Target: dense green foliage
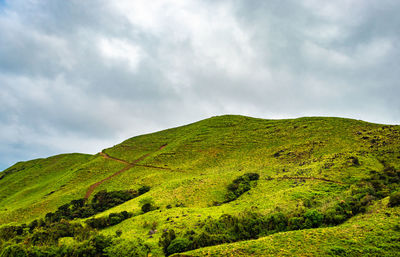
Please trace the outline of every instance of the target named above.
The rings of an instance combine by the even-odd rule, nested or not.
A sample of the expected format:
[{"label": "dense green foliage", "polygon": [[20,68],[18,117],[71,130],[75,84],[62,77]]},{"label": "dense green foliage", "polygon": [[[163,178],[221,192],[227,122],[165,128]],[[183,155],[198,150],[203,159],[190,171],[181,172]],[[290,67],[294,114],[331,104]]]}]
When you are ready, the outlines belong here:
[{"label": "dense green foliage", "polygon": [[149,191],[150,187],[144,186],[137,191],[129,190],[123,190],[107,192],[106,190],[102,190],[95,194],[91,202],[90,203],[86,203],[85,199],[72,200],[70,203],[63,205],[58,208],[56,212],[51,212],[46,214],[45,220],[51,222],[59,221],[62,219],[71,220],[77,218],[86,218],[92,216],[97,213],[102,212],[106,210],[121,204],[136,197]]},{"label": "dense green foliage", "polygon": [[392,194],[389,199],[389,203],[388,206],[391,207],[400,206],[400,192],[396,192]]},{"label": "dense green foliage", "polygon": [[141,209],[143,213],[146,213],[154,210],[157,209],[154,202],[152,198],[142,198],[144,199],[140,200]]},{"label": "dense green foliage", "polygon": [[131,217],[132,217],[132,213],[126,212],[128,211],[123,211],[119,213],[110,213],[107,217],[93,218],[86,220],[85,223],[92,228],[98,229],[102,229],[111,226],[121,223],[122,221]]},{"label": "dense green foliage", "polygon": [[65,256],[106,256],[107,252],[112,249],[113,243],[111,238],[100,235],[96,235],[88,238],[88,239],[80,241],[78,244],[71,246],[57,246],[57,244],[35,246],[27,248],[23,244],[17,243],[11,244],[5,247],[2,252],[0,252],[1,257],[9,256],[32,257],[40,257],[44,256],[48,257]]},{"label": "dense green foliage", "polygon": [[105,249],[106,253],[105,255],[109,257],[143,257],[147,256],[150,252],[150,246],[144,243],[142,239],[136,239],[132,241],[124,240],[117,240],[109,247]]},{"label": "dense green foliage", "polygon": [[247,173],[237,178],[230,184],[227,186],[228,191],[227,195],[224,197],[226,198],[225,202],[230,202],[235,200],[240,196],[246,192],[250,190],[252,185],[251,182],[259,179],[259,174],[255,173]]},{"label": "dense green foliage", "polygon": [[[124,190],[108,192],[104,190],[98,192],[88,204],[85,199],[81,199],[73,200],[69,203],[61,206],[53,213],[46,214],[45,219],[33,220],[29,225],[24,224],[17,226],[7,226],[0,228],[0,240],[8,242],[8,246],[5,246],[0,256],[93,256],[106,254],[105,249],[111,246],[119,248],[122,246],[113,246],[120,243],[113,243],[111,238],[107,238],[98,234],[93,229],[101,229],[121,223],[122,221],[132,217],[132,213],[125,211],[118,213],[110,213],[107,217],[93,218],[84,221],[88,226],[83,226],[79,223],[73,223],[66,221],[78,218],[85,218],[121,204],[149,191],[151,187],[143,186],[138,191],[128,190]],[[59,238],[74,238],[81,243],[77,249],[65,247],[57,247]],[[113,247],[108,250],[110,256],[117,256]],[[25,245],[24,249],[19,243],[23,238]],[[35,246],[41,246],[40,249]]]}]

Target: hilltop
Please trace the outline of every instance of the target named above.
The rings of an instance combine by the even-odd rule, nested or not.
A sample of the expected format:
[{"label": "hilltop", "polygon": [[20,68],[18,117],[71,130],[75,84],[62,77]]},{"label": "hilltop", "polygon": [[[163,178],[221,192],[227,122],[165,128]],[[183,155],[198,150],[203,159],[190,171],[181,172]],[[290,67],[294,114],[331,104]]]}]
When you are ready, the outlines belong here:
[{"label": "hilltop", "polygon": [[[71,251],[76,255],[85,249],[94,255],[123,256],[124,252],[151,253],[155,256],[184,252],[187,256],[222,255],[253,256],[278,255],[395,255],[400,249],[399,208],[396,203],[400,180],[400,126],[375,124],[351,119],[319,117],[279,120],[256,119],[242,116],[227,115],[214,117],[191,124],[150,134],[134,137],[94,155],[80,154],[66,154],[18,163],[0,173],[0,229],[0,248],[4,251],[37,252],[52,252],[57,255]],[[70,233],[51,237],[61,224],[71,229]],[[100,237],[105,243],[104,249],[96,246]],[[7,233],[14,236],[3,236]]]}]

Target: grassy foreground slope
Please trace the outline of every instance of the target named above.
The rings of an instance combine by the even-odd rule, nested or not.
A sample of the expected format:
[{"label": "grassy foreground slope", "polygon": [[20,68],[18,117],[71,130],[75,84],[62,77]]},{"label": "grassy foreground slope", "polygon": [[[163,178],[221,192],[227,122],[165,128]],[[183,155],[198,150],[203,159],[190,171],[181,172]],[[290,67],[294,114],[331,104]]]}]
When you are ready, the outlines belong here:
[{"label": "grassy foreground slope", "polygon": [[376,203],[376,205],[369,209],[367,213],[356,216],[344,224],[334,227],[310,229],[301,230],[277,233],[272,235],[255,240],[246,241],[203,248],[186,253],[186,256],[291,256],[397,256],[400,251],[400,227],[399,223],[400,215],[400,208],[387,208],[387,200]]},{"label": "grassy foreground slope", "polygon": [[[118,232],[120,241],[142,239],[151,249],[152,255],[159,256],[164,254],[159,243],[164,231],[174,230],[178,237],[184,237],[189,232],[197,236],[204,232],[204,225],[216,221],[223,215],[239,216],[249,212],[265,215],[280,213],[289,217],[296,217],[310,209],[325,213],[339,203],[353,194],[359,183],[368,179],[376,172],[400,172],[400,126],[379,125],[350,119],[317,117],[282,120],[267,120],[228,115],[215,117],[180,127],[131,138],[94,156],[78,154],[63,155],[16,164],[0,174],[0,226],[11,223],[18,224],[40,218],[72,200],[84,197],[92,184],[102,181],[93,190],[88,200],[102,190],[136,190],[142,186],[149,186],[151,191],[103,212],[96,214],[95,218],[106,217],[111,213],[126,211],[134,213],[133,217],[127,219],[118,224],[100,230],[101,234],[113,236]],[[394,189],[388,184],[367,202],[376,205],[368,207],[367,213],[357,215],[338,226],[334,227],[282,232],[274,234],[270,231],[259,235],[260,239],[202,249],[189,253],[199,257],[210,251],[216,255],[241,254],[245,257],[249,254],[262,255],[290,254],[307,255],[307,250],[301,252],[300,247],[288,247],[288,241],[293,245],[305,245],[317,250],[310,250],[309,255],[323,255],[336,246],[338,253],[349,245],[334,241],[336,235],[351,235],[371,230],[369,235],[386,238],[393,234],[399,238],[383,221],[387,221],[391,224],[400,220],[398,207],[387,209],[383,203],[381,211],[378,203],[387,199]],[[251,185],[251,189],[227,202],[228,186],[236,179],[246,173],[256,173],[260,176],[259,180]],[[143,213],[141,207],[144,201],[151,202],[156,209]],[[59,244],[74,245],[75,239],[60,238]],[[385,253],[393,252],[395,242],[389,243],[390,247]],[[375,245],[364,240],[360,247]],[[76,219],[75,222],[84,224],[85,219]],[[123,172],[110,176],[125,168]],[[391,212],[389,218],[384,212]]]},{"label": "grassy foreground slope", "polygon": [[12,222],[28,222],[36,218],[42,217],[47,213],[55,210],[59,206],[74,199],[82,198],[86,191],[89,184],[94,182],[120,169],[123,165],[100,157],[83,154],[65,154],[57,156],[18,163],[7,169],[3,172],[0,181],[0,226]]}]

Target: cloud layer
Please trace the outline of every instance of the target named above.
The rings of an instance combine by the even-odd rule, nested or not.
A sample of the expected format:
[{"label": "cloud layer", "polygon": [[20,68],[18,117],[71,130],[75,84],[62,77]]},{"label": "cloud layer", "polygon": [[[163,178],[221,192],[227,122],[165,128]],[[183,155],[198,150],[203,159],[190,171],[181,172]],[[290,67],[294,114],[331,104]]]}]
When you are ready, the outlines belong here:
[{"label": "cloud layer", "polygon": [[347,117],[382,123],[400,123],[400,86],[400,35],[398,31],[400,24],[400,1],[342,0],[328,2],[315,0],[291,1],[251,1],[241,0],[223,1],[177,0],[97,1],[9,0],[0,3],[0,169],[17,161],[72,151],[94,153],[132,136],[183,124],[214,115],[230,113],[266,118],[282,118],[319,115]]}]

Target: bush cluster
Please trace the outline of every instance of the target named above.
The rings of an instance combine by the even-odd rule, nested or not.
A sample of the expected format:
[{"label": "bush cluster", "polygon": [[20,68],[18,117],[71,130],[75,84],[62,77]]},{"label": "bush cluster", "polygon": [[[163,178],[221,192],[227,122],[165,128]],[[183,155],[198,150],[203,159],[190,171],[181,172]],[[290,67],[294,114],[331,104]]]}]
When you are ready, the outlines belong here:
[{"label": "bush cluster", "polygon": [[107,192],[106,190],[102,190],[95,194],[91,202],[87,203],[84,199],[73,200],[69,203],[65,204],[61,206],[54,212],[46,213],[45,220],[49,222],[56,222],[62,219],[71,220],[77,218],[86,218],[92,216],[97,213],[102,212],[106,210],[121,204],[136,197],[149,191],[150,187],[146,186],[142,186],[138,191],[130,190],[123,190]]},{"label": "bush cluster", "polygon": [[281,212],[274,213],[267,215],[263,215],[256,213],[249,212],[236,216],[225,214],[218,219],[209,219],[200,225],[201,232],[197,233],[193,231],[188,231],[182,235],[177,236],[173,230],[164,231],[158,244],[163,247],[164,252],[167,256],[172,254],[200,248],[215,245],[226,243],[230,243],[243,240],[256,239],[260,237],[283,231],[312,228],[323,226],[324,216],[319,210],[311,209],[298,216],[291,217]]},{"label": "bush cluster", "polygon": [[129,257],[150,256],[149,254],[151,249],[149,245],[145,244],[142,239],[137,239],[132,241],[130,240],[119,240],[115,241],[112,245],[105,249],[106,255],[106,256],[111,257]]},{"label": "bush cluster", "polygon": [[232,183],[228,185],[227,190],[228,188],[228,192],[225,197],[225,203],[230,202],[235,200],[244,193],[250,190],[252,185],[251,181],[257,181],[259,178],[259,174],[255,173],[247,173],[235,179]]},{"label": "bush cluster", "polygon": [[370,177],[361,182],[366,182],[371,185],[373,190],[371,194],[380,199],[389,196],[391,191],[397,190],[400,185],[400,170],[397,170],[392,166],[385,164],[385,166],[382,172],[372,171],[370,173]]},{"label": "bush cluster", "polygon": [[7,241],[18,241],[22,238],[24,238],[26,243],[28,243],[31,245],[44,245],[57,244],[59,238],[66,237],[74,237],[82,239],[88,238],[89,234],[86,228],[80,224],[76,223],[70,223],[65,220],[61,220],[61,221],[48,224],[44,223],[37,227],[32,231],[29,226],[30,225],[23,224],[19,226],[12,226],[4,227],[0,229],[0,239]]},{"label": "bush cluster", "polygon": [[57,244],[39,247],[26,247],[26,245],[21,243],[13,243],[6,246],[4,248],[0,253],[0,257],[42,257],[46,256],[50,257],[67,256],[106,256],[106,251],[112,246],[113,242],[111,237],[107,237],[102,235],[95,235],[86,240],[83,241],[78,244],[71,246],[57,246]]},{"label": "bush cluster", "polygon": [[182,252],[203,247],[226,243],[236,242],[242,240],[255,239],[261,236],[287,230],[288,224],[288,217],[279,212],[265,216],[257,213],[246,213],[239,216],[234,216],[227,214],[222,215],[219,219],[210,219],[201,224],[201,232],[197,233],[193,231],[189,231],[177,237],[173,230],[164,231],[160,239],[159,243],[163,248],[164,252],[167,256],[175,253]]},{"label": "bush cluster", "polygon": [[399,206],[400,204],[400,192],[396,192],[394,193],[390,196],[388,206],[391,207]]},{"label": "bush cluster", "polygon": [[140,200],[141,209],[143,213],[146,213],[154,210],[158,208],[159,207],[155,206],[154,200],[150,197],[148,197]]},{"label": "bush cluster", "polygon": [[93,218],[86,220],[85,223],[92,228],[98,229],[102,229],[111,226],[115,225],[119,223],[128,218],[132,217],[132,213],[130,213],[126,211],[123,211],[119,213],[110,213],[107,217]]},{"label": "bush cluster", "polygon": [[[149,191],[149,187],[144,186],[137,191],[132,190],[107,192],[103,191],[98,192],[90,203],[86,203],[84,199],[73,200],[69,203],[61,206],[53,213],[46,214],[45,218],[35,220],[28,224],[24,224],[17,226],[8,226],[0,228],[0,256],[18,256],[24,253],[26,256],[104,256],[98,253],[109,246],[109,239],[105,239],[101,237],[95,237],[97,233],[93,228],[99,229],[114,225],[132,216],[132,214],[125,211],[118,213],[111,213],[106,217],[87,220],[85,227],[78,223],[71,223],[67,221],[76,218],[84,218],[113,207]],[[72,249],[61,247],[51,247],[58,244],[58,240],[64,237],[72,237],[82,243]],[[23,251],[20,251],[21,247],[18,243],[24,241]],[[41,252],[44,248],[47,253]],[[41,250],[36,249],[38,246]],[[39,251],[37,255],[35,252]]]}]

